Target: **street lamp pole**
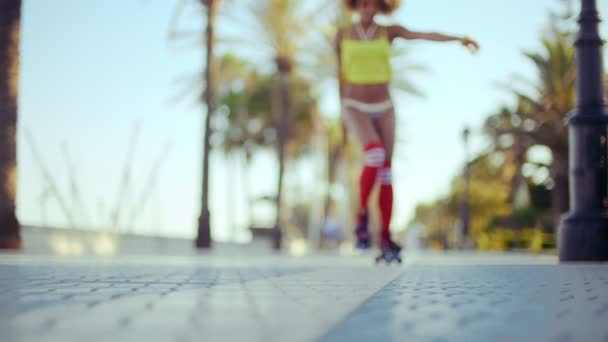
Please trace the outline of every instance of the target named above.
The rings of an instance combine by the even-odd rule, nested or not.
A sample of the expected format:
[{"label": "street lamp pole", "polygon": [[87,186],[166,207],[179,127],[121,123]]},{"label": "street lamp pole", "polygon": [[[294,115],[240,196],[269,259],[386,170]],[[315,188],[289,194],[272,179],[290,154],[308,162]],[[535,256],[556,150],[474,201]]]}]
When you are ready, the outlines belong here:
[{"label": "street lamp pole", "polygon": [[195,241],[195,246],[200,249],[208,249],[212,247],[211,226],[211,222],[209,206],[209,169],[211,146],[210,146],[211,124],[211,117],[215,110],[215,74],[213,66],[214,52],[215,22],[214,20],[219,1],[217,0],[201,0],[206,7],[207,13],[207,20],[206,37],[207,45],[205,74],[206,86],[204,96],[205,103],[207,108],[207,114],[204,123],[203,152],[202,169],[201,210],[198,223],[197,235]]},{"label": "street lamp pole", "polygon": [[464,187],[462,196],[461,209],[461,230],[462,228],[461,237],[461,248],[464,248],[466,246],[469,239],[470,213],[470,172],[469,149],[469,140],[471,132],[468,127],[463,130],[462,136],[464,145],[465,153],[465,164],[463,173]]},{"label": "street lamp pole", "polygon": [[559,233],[560,260],[564,262],[573,261],[608,261],[608,199],[607,138],[608,114],[604,103],[602,44],[598,27],[600,20],[595,0],[581,0],[582,6],[579,22],[580,26],[580,34],[576,42],[577,94],[577,106],[568,119],[569,128],[570,212],[562,217]]}]

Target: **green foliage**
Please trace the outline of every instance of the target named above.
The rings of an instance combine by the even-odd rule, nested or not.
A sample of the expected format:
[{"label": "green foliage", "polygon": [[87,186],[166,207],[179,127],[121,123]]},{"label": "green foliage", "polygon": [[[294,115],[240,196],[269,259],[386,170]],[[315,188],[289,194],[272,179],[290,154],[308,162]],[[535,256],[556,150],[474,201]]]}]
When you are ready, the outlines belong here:
[{"label": "green foliage", "polygon": [[[510,91],[516,96],[515,106],[511,107],[506,106],[500,109],[497,114],[490,116],[485,123],[488,134],[496,141],[497,148],[511,148],[500,143],[500,138],[509,134],[527,146],[539,145],[548,147],[554,151],[565,151],[567,147],[567,135],[563,121],[568,112],[575,107],[575,55],[569,33],[559,32],[554,32],[551,36],[543,38],[543,51],[539,53],[535,52],[525,53],[526,58],[535,65],[539,78],[535,81],[526,80],[518,87],[510,87]],[[521,90],[528,87],[529,91]]]},{"label": "green foliage", "polygon": [[518,230],[514,230],[509,228],[501,228],[486,232],[479,235],[476,240],[477,248],[483,251],[502,251],[514,249],[525,250],[532,252],[540,252],[544,250],[550,250],[555,249],[555,238],[554,234],[546,233],[540,229],[533,227],[530,227]]},{"label": "green foliage", "polygon": [[[568,191],[568,139],[567,128],[563,121],[576,104],[574,32],[569,24],[572,16],[568,6],[570,2],[564,1],[565,6],[564,15],[551,14],[552,21],[548,31],[541,40],[543,50],[536,52],[527,52],[523,54],[536,70],[536,79],[532,80],[520,78],[515,80],[515,86],[508,87],[515,97],[515,104],[511,106],[503,106],[498,112],[487,119],[485,125],[488,134],[494,142],[495,150],[518,149],[524,156],[522,164],[533,165],[538,169],[546,169],[549,176],[544,185],[552,188],[552,198],[551,202],[554,223],[558,222],[561,214],[567,211],[569,206]],[[527,150],[534,146],[543,146],[551,150],[551,162],[546,165],[540,165],[526,156]]]},{"label": "green foliage", "polygon": [[[480,250],[502,250],[516,248],[523,248],[534,251],[555,247],[554,223],[558,214],[567,210],[568,200],[567,156],[568,137],[564,119],[575,106],[575,58],[572,1],[564,0],[563,12],[550,13],[551,23],[542,38],[540,51],[525,52],[524,57],[536,68],[535,78],[514,77],[506,88],[514,97],[513,104],[503,106],[485,120],[485,131],[493,143],[492,148],[477,159],[473,169],[471,190],[472,234]],[[429,205],[419,207],[416,219],[426,225],[428,237],[445,236],[453,232],[450,228],[440,227],[434,222],[429,222],[424,213],[435,212],[441,207],[447,208],[446,214],[448,225],[453,225],[458,217],[457,197],[459,186],[453,186],[448,195]],[[527,207],[522,207],[514,202],[521,191],[528,191],[529,202]],[[535,159],[535,153],[539,148],[549,150],[552,158],[542,161]],[[500,156],[500,164],[492,163],[491,155]]]},{"label": "green foliage", "polygon": [[[504,158],[499,163],[493,153],[488,153],[480,156],[470,163],[471,180],[469,193],[471,218],[470,225],[470,232],[473,237],[477,237],[487,230],[492,223],[496,216],[505,215],[511,212],[511,205],[509,204],[510,184],[515,171],[513,158]],[[431,203],[419,205],[416,209],[414,221],[425,225],[427,240],[449,242],[455,240],[456,228],[460,215],[460,207],[463,194],[464,182],[460,175],[453,179],[451,188],[448,194]]]},{"label": "green foliage", "polygon": [[[275,112],[273,98],[277,85],[277,78],[273,75],[266,75],[260,74],[242,61],[238,60],[233,56],[227,55],[220,59],[220,72],[221,78],[219,98],[220,108],[216,114],[215,137],[216,146],[220,146],[227,152],[244,149],[250,157],[256,149],[273,147],[276,142]],[[299,78],[293,78],[290,86],[292,93],[292,100],[290,104],[287,146],[288,157],[296,157],[305,152],[311,136],[317,114],[316,110],[317,98],[312,92],[310,84]]]}]

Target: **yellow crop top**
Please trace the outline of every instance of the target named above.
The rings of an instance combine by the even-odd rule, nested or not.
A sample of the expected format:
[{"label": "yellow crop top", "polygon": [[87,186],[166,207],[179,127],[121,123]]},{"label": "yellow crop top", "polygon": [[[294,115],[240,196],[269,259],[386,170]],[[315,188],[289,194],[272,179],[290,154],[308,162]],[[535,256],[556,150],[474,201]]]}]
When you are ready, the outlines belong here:
[{"label": "yellow crop top", "polygon": [[343,39],[341,45],[341,56],[342,74],[344,78],[348,83],[359,84],[371,84],[388,83],[391,78],[391,45],[385,33],[384,35],[379,38],[372,40],[365,40]]}]

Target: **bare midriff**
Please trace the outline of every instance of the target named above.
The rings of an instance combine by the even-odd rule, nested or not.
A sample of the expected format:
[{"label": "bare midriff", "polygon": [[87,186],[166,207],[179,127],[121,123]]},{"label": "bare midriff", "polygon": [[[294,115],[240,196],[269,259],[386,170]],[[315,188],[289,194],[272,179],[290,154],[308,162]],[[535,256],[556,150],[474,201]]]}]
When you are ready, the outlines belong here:
[{"label": "bare midriff", "polygon": [[370,84],[359,84],[345,83],[343,90],[343,98],[351,99],[367,103],[376,103],[385,101],[391,99],[388,83]]}]

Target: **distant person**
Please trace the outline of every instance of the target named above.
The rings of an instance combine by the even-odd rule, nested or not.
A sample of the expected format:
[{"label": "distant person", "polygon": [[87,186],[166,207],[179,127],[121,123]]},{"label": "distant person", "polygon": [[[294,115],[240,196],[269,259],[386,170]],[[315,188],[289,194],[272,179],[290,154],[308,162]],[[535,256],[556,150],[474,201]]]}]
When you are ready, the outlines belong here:
[{"label": "distant person", "polygon": [[392,42],[398,38],[409,40],[417,39],[441,42],[457,41],[472,52],[478,51],[480,45],[470,37],[458,37],[435,33],[424,33],[411,31],[399,25],[385,26],[378,25],[375,21],[376,14],[392,14],[399,6],[399,0],[343,0],[346,8],[359,14],[359,21],[338,31],[335,41],[335,46],[339,63],[340,95],[344,118],[349,129],[356,135],[364,150],[364,167],[360,177],[360,198],[356,229],[357,247],[363,249],[370,248],[371,242],[368,227],[368,199],[376,182],[380,182],[379,205],[381,216],[381,227],[380,246],[383,253],[399,253],[401,247],[391,239],[390,226],[393,203],[393,193],[391,175],[391,162],[393,151],[395,132],[395,112],[389,89],[391,78],[391,66]]},{"label": "distant person", "polygon": [[338,219],[332,216],[327,216],[323,225],[323,237],[325,241],[332,242],[341,243],[344,239],[344,229],[342,225]]}]

